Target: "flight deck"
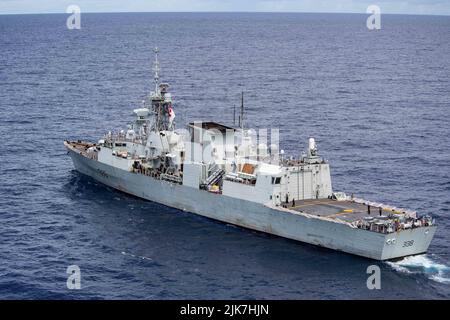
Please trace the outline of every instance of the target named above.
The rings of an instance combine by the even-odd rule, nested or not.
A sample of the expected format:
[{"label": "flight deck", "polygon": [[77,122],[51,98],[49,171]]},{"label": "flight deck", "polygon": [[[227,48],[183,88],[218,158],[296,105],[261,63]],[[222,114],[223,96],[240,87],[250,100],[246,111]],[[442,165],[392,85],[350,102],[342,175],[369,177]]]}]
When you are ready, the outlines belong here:
[{"label": "flight deck", "polygon": [[369,217],[378,218],[387,218],[390,214],[395,213],[393,210],[387,210],[380,207],[371,206],[349,200],[341,201],[330,199],[311,199],[307,200],[297,200],[294,202],[283,203],[283,206],[289,209],[292,209],[296,211],[318,216],[330,218],[338,218],[349,223]]}]

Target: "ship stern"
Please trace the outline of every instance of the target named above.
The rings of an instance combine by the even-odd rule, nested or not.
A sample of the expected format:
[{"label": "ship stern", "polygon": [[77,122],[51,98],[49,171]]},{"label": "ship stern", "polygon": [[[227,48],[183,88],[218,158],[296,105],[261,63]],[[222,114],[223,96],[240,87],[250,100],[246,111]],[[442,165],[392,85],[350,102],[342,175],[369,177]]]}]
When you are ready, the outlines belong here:
[{"label": "ship stern", "polygon": [[410,229],[403,230],[385,235],[384,244],[381,256],[381,260],[392,260],[399,259],[404,257],[426,253],[436,231],[437,226],[429,226]]}]

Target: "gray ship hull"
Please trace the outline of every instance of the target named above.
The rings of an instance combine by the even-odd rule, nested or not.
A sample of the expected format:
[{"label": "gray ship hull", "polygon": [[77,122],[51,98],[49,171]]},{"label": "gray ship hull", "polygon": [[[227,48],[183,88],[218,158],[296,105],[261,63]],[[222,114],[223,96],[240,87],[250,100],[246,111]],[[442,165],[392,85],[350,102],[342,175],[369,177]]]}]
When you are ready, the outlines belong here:
[{"label": "gray ship hull", "polygon": [[[301,214],[288,209],[268,206],[254,202],[238,199],[156,179],[151,177],[122,170],[88,158],[67,148],[76,170],[106,185],[135,196],[172,207],[231,224],[295,240],[377,260],[389,260],[426,252],[436,230],[435,226],[417,228],[386,234],[353,228],[346,224]],[[395,245],[390,242],[393,238],[395,238]]]}]

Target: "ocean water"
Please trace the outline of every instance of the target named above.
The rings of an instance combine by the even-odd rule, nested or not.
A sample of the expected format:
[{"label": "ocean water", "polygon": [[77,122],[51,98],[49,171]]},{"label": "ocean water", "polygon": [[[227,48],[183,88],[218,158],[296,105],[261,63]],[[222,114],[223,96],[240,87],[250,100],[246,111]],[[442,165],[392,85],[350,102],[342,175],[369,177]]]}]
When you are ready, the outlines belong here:
[{"label": "ocean water", "polygon": [[[81,30],[67,30],[66,15],[0,15],[0,135],[2,139],[0,157],[0,299],[217,299],[385,299],[450,299],[450,216],[450,17],[382,15],[382,30],[370,32],[366,27],[367,15],[347,14],[255,14],[132,13],[128,14],[82,14]],[[86,139],[95,141],[109,130],[123,129],[132,118],[131,110],[137,106],[152,86],[152,48],[159,46],[163,80],[170,82],[178,125],[197,119],[231,123],[233,105],[239,106],[239,93],[245,91],[248,126],[255,128],[280,128],[282,149],[297,155],[306,147],[308,136],[315,136],[321,153],[331,163],[334,188],[374,201],[383,202],[433,215],[439,223],[439,228],[427,254],[392,263],[377,262],[231,226],[129,196],[113,190],[75,172],[62,144],[64,139]],[[366,268],[374,263],[381,268],[381,290],[368,290]],[[79,265],[81,272],[81,290],[69,290],[66,286],[68,265]]]}]

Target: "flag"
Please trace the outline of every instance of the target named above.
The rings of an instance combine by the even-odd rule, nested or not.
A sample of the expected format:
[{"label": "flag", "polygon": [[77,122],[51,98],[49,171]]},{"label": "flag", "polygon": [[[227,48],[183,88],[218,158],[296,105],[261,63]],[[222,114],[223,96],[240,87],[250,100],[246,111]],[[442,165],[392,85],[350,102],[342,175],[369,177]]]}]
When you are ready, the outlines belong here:
[{"label": "flag", "polygon": [[175,113],[172,107],[173,106],[169,106],[168,112],[169,116],[169,122],[171,125],[175,117]]}]

